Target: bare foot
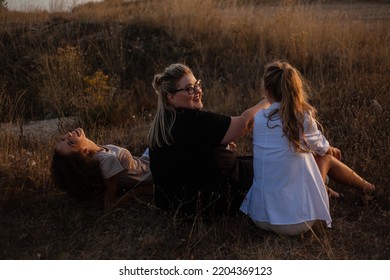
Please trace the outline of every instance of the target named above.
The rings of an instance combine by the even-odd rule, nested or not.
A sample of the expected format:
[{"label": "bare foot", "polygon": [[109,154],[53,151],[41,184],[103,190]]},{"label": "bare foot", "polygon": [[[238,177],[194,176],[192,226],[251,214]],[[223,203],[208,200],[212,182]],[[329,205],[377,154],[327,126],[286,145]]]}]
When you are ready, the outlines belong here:
[{"label": "bare foot", "polygon": [[332,189],[330,187],[326,186],[329,198],[339,198],[340,196],[340,194]]},{"label": "bare foot", "polygon": [[363,193],[368,194],[369,194],[375,191],[375,187],[376,189],[375,185],[367,182],[367,184],[365,187],[364,186]]}]

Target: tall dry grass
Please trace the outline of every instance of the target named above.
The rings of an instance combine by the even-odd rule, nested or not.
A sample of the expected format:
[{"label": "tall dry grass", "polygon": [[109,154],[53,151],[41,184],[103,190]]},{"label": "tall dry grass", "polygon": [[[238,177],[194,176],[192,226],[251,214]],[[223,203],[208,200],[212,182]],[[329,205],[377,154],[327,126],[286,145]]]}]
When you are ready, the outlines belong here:
[{"label": "tall dry grass", "polygon": [[[389,4],[349,0],[342,4],[331,1],[242,1],[194,0],[106,1],[77,6],[70,12],[0,12],[0,57],[2,64],[0,71],[0,117],[3,123],[0,139],[1,218],[0,229],[1,258],[23,259],[158,259],[389,259],[389,166],[387,162],[390,144],[389,85],[390,63]],[[333,145],[341,149],[344,161],[361,175],[377,185],[382,194],[367,207],[361,207],[358,193],[344,186],[334,185],[335,189],[345,193],[345,200],[331,202],[333,229],[325,229],[322,224],[302,240],[276,236],[257,230],[244,216],[228,217],[212,224],[197,220],[192,224],[170,219],[154,208],[149,197],[105,215],[71,199],[54,188],[49,175],[50,155],[59,135],[73,126],[84,126],[90,138],[100,143],[113,143],[127,147],[136,155],[141,154],[146,145],[145,137],[157,103],[151,86],[152,76],[174,62],[186,62],[204,82],[206,109],[228,114],[238,114],[261,98],[261,80],[264,64],[274,59],[286,59],[298,68],[311,83],[313,90],[311,101],[317,107],[326,135]],[[65,118],[77,116],[77,122],[60,126],[51,133],[30,131],[26,121],[55,117]],[[239,141],[239,153],[251,154],[251,135]]]}]

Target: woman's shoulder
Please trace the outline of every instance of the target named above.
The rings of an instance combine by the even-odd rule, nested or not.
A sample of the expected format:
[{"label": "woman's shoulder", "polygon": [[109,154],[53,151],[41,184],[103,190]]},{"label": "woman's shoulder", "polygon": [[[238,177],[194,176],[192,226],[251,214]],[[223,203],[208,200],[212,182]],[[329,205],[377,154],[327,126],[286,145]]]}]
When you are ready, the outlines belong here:
[{"label": "woman's shoulder", "polygon": [[314,118],[314,113],[310,110],[305,110],[303,114],[304,123],[309,123],[309,124],[316,121],[315,116]]},{"label": "woman's shoulder", "polygon": [[117,162],[120,162],[121,158],[126,157],[127,155],[127,150],[118,146],[109,144],[111,145],[103,145],[103,150],[102,150],[98,152],[93,155],[93,158],[100,162],[101,165],[108,165],[108,166],[112,165]]},{"label": "woman's shoulder", "polygon": [[110,144],[107,144],[100,146],[104,149],[99,152],[96,153],[96,157],[101,158],[117,157],[121,155],[122,154],[127,152],[127,149],[124,148],[116,145]]},{"label": "woman's shoulder", "polygon": [[225,116],[225,115],[207,110],[201,109],[203,110],[195,109],[184,108],[180,108],[176,109],[176,115],[189,116]]},{"label": "woman's shoulder", "polygon": [[176,111],[176,123],[180,123],[187,124],[192,123],[192,122],[196,124],[207,123],[218,123],[223,122],[223,123],[231,121],[230,120],[230,116],[225,115],[206,110],[187,109],[183,109],[183,108]]},{"label": "woman's shoulder", "polygon": [[281,105],[281,103],[279,102],[274,102],[272,103],[271,103],[269,107],[262,110],[264,110],[271,111],[277,109],[279,109]]}]

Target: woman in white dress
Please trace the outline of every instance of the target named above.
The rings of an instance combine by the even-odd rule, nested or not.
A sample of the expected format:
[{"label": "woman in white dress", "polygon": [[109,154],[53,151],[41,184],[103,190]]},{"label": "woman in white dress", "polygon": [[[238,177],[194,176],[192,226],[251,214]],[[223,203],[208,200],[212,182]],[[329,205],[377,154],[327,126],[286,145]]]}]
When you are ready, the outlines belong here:
[{"label": "woman in white dress", "polygon": [[329,209],[329,196],[339,197],[338,193],[331,190],[324,184],[327,176],[336,182],[354,187],[364,192],[372,192],[376,187],[363,179],[340,161],[341,155],[340,150],[331,146],[318,128],[315,116],[317,111],[307,101],[307,88],[303,78],[299,71],[286,62],[277,61],[266,65],[263,79],[265,94],[271,105],[257,113],[254,120],[253,141],[254,167],[254,178],[252,186],[248,192],[241,206],[241,210],[251,218],[258,227],[281,234],[294,235],[301,234],[309,230],[317,220],[324,220],[329,227],[332,221]]}]

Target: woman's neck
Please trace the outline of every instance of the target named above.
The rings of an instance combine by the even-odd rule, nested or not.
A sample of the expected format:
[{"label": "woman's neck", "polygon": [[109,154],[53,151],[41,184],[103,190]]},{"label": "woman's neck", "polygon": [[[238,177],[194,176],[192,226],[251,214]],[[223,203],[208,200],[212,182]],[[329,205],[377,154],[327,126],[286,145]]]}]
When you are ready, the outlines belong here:
[{"label": "woman's neck", "polygon": [[89,153],[93,154],[97,152],[102,151],[104,148],[98,145],[94,142],[92,140],[88,139],[87,144],[88,145],[87,148]]},{"label": "woman's neck", "polygon": [[272,104],[275,102],[276,102],[274,98],[268,95],[266,97],[269,103]]}]

